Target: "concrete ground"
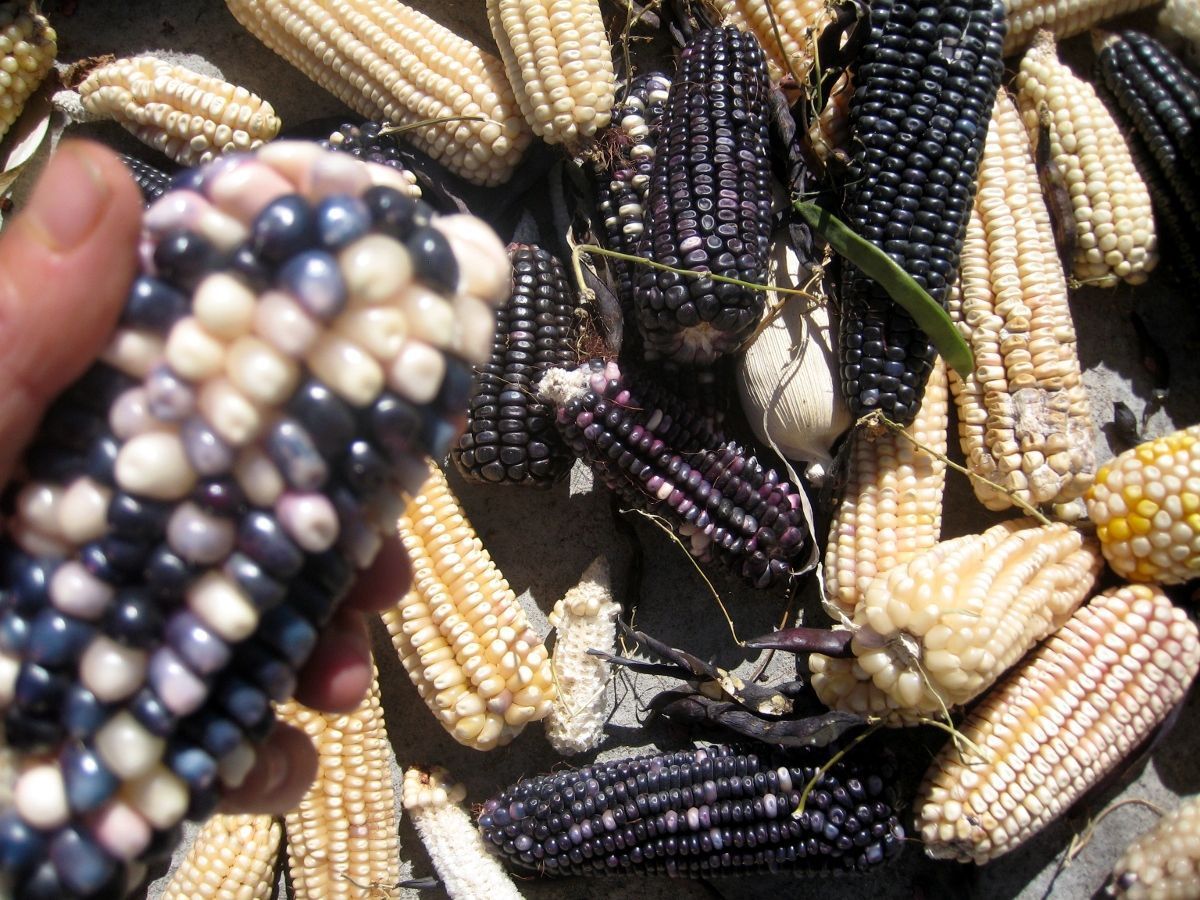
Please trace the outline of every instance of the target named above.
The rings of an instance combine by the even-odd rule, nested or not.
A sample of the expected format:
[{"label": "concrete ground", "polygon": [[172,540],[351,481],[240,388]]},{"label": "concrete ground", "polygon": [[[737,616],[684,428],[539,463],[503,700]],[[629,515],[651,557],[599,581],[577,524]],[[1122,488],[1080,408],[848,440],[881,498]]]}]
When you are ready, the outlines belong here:
[{"label": "concrete ground", "polygon": [[[783,877],[697,883],[633,879],[521,883],[526,896],[559,900],[633,896],[679,900],[717,896],[737,900],[777,896],[782,891],[813,897],[873,897],[1086,898],[1098,890],[1125,843],[1155,820],[1144,805],[1124,804],[1099,824],[1068,865],[1065,853],[1093,816],[1116,802],[1139,800],[1169,809],[1180,795],[1200,791],[1200,770],[1193,764],[1200,727],[1200,703],[1193,696],[1173,733],[1162,742],[1132,783],[1099,798],[998,863],[980,869],[927,860],[914,841],[897,865],[869,877],[797,883]],[[611,559],[622,599],[649,634],[747,674],[759,664],[737,650],[713,598],[684,553],[642,522],[633,525],[645,556],[644,576],[635,595],[625,587],[630,546],[612,522],[607,495],[577,468],[571,481],[547,493],[495,491],[462,486],[461,497],[483,540],[520,596],[536,628],[547,630],[545,615],[598,553]],[[207,65],[270,100],[287,125],[346,112],[339,103],[240,29],[223,4],[209,0],[144,0],[136,4],[51,0],[46,10],[58,32],[64,63],[102,54],[170,53],[198,66]],[[1172,358],[1174,377],[1170,399],[1148,417],[1148,436],[1200,421],[1195,300],[1172,293],[1161,273],[1143,287],[1081,292],[1072,300],[1097,426],[1112,421],[1112,401],[1123,400],[1140,418],[1150,402],[1151,383],[1138,358],[1127,314],[1137,307]],[[380,625],[375,632],[388,724],[398,764],[441,764],[468,786],[470,802],[479,803],[517,778],[564,765],[534,726],[509,747],[485,755],[460,747],[441,730],[416,695]],[[689,735],[643,720],[642,704],[666,683],[653,678],[620,676],[615,683],[616,708],[598,759],[687,745]],[[741,638],[766,632],[784,615],[785,601],[779,594],[753,595],[718,573],[712,578],[730,610]],[[481,0],[428,1],[417,5],[479,44],[491,46]],[[979,530],[996,520],[977,504],[964,480],[952,475],[946,507],[946,536]],[[899,758],[911,784],[942,735],[926,730],[889,733],[882,737]],[[402,819],[400,851],[405,877],[431,875],[431,865],[412,827]],[[154,157],[114,124],[66,127],[150,159]],[[794,676],[794,664],[778,655],[767,670],[771,679]],[[1111,457],[1115,445],[1111,427],[1097,433],[1100,458]],[[395,891],[392,896],[417,896],[413,891]]]}]

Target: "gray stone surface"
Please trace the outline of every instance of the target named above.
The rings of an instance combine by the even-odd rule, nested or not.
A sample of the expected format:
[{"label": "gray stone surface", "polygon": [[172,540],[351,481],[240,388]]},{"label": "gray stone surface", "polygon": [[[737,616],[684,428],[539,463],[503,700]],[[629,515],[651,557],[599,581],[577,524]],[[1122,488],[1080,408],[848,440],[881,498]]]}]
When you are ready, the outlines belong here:
[{"label": "gray stone surface", "polygon": [[[1082,833],[1087,819],[1115,800],[1142,799],[1167,808],[1177,795],[1200,790],[1200,770],[1193,764],[1200,725],[1200,703],[1192,699],[1177,727],[1130,786],[1089,803],[1075,818],[1060,822],[1026,847],[984,869],[930,862],[914,842],[898,865],[868,878],[793,883],[789,878],[718,880],[710,883],[622,880],[522,884],[526,896],[562,899],[636,896],[650,898],[764,898],[784,893],[816,897],[891,897],[1084,898],[1098,889],[1125,842],[1152,822],[1154,815],[1140,805],[1123,806],[1105,819],[1069,866],[1063,860],[1072,836]],[[642,520],[632,524],[645,557],[644,576],[636,596],[627,589],[626,571],[631,548],[612,521],[608,498],[577,468],[574,479],[547,493],[522,493],[463,487],[460,495],[483,540],[522,599],[536,627],[545,631],[548,610],[599,553],[611,558],[621,599],[636,612],[636,623],[659,638],[747,674],[759,663],[737,651],[719,607],[685,554]],[[239,27],[222,3],[211,0],[145,0],[134,5],[81,0],[46,4],[60,38],[60,55],[64,63],[107,52],[122,56],[153,50],[199,57],[231,79],[271,100],[286,126],[344,111],[338,102],[271,53]],[[1150,435],[1199,420],[1196,297],[1172,295],[1160,275],[1142,288],[1082,292],[1072,301],[1097,424],[1111,420],[1113,400],[1124,400],[1140,417],[1150,400],[1149,381],[1134,350],[1127,314],[1135,306],[1144,312],[1173,358],[1175,380],[1170,400],[1148,418]],[[531,727],[513,745],[485,755],[460,747],[435,724],[403,672],[381,625],[375,633],[388,724],[398,764],[441,764],[466,783],[471,802],[477,803],[519,777],[562,766],[537,727]],[[667,682],[621,675],[613,686],[618,705],[598,757],[607,758],[684,745],[690,736],[644,720],[643,704]],[[755,596],[719,573],[711,576],[742,638],[767,631],[784,617],[788,602],[779,592]],[[482,0],[429,0],[416,4],[472,39],[490,46]],[[977,530],[995,521],[973,499],[965,480],[952,475],[946,515],[947,536]],[[912,782],[942,738],[940,732],[910,730],[883,735]],[[153,157],[115,124],[68,126],[69,133],[88,135],[149,159]],[[431,866],[410,824],[401,822],[401,855],[406,875],[428,876]],[[767,669],[769,679],[794,675],[793,662],[778,655]],[[1107,431],[1099,435],[1098,452],[1109,457],[1113,447]],[[812,609],[812,583],[802,593],[802,606]]]}]

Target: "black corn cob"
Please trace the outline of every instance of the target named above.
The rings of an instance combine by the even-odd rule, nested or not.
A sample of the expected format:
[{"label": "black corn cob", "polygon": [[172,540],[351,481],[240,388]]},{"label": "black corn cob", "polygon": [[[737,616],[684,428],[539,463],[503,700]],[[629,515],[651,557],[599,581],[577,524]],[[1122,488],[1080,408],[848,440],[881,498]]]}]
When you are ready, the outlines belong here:
[{"label": "black corn cob", "polygon": [[1150,188],[1156,216],[1163,220],[1156,233],[1174,252],[1167,255],[1179,261],[1188,277],[1200,280],[1200,170],[1200,79],[1174,54],[1155,39],[1133,30],[1102,36],[1096,64],[1097,77],[1110,108],[1131,126],[1130,145],[1137,165]]},{"label": "black corn cob", "polygon": [[275,721],[270,703],[287,699],[321,629],[395,523],[401,491],[420,488],[426,454],[444,454],[462,422],[476,353],[464,353],[464,334],[491,328],[491,310],[509,288],[507,261],[500,243],[481,222],[461,216],[444,218],[385,184],[392,174],[364,163],[328,165],[329,155],[312,144],[277,143],[176,177],[178,186],[145,213],[140,251],[143,263],[105,355],[51,406],[8,494],[8,529],[0,547],[0,711],[6,755],[0,786],[0,895],[20,897],[121,897],[136,866],[171,853],[183,819],[208,816],[225,787],[240,784]]},{"label": "black corn cob", "polygon": [[[854,89],[849,108],[851,159],[844,188],[843,211],[847,224],[890,256],[943,307],[958,270],[959,256],[975,192],[977,168],[1003,69],[1001,53],[1005,32],[1003,3],[996,0],[909,3],[896,0],[870,3],[870,32],[853,71]],[[908,313],[892,302],[884,290],[847,261],[843,265],[840,336],[842,390],[855,418],[877,409],[901,424],[909,424],[917,413],[936,350]]]},{"label": "black corn cob", "polygon": [[539,394],[557,405],[556,423],[568,446],[594,469],[606,484],[631,505],[666,517],[693,555],[704,561],[717,558],[759,589],[773,586],[788,576],[811,542],[797,490],[740,448],[712,431],[708,420],[687,410],[680,402],[642,380],[624,377],[616,363],[595,361],[572,371],[553,369],[540,381]]},{"label": "black corn cob", "polygon": [[389,127],[389,123],[376,121],[367,121],[357,125],[350,123],[341,124],[326,140],[320,142],[322,147],[346,153],[363,160],[402,169],[406,168],[400,152],[400,145],[393,135],[380,133]]},{"label": "black corn cob", "polygon": [[[665,265],[712,273],[757,284],[764,284],[772,222],[767,98],[770,84],[764,55],[754,36],[732,27],[701,32],[683,51],[679,72],[671,87],[650,183],[645,228],[638,255]],[[634,304],[647,358],[659,357],[683,364],[704,365],[739,348],[757,326],[765,307],[765,293],[703,276],[693,278],[641,265],[635,277]]]},{"label": "black corn cob", "polygon": [[508,248],[513,274],[511,297],[498,311],[491,359],[475,373],[469,406],[467,427],[450,454],[457,469],[468,481],[549,487],[568,472],[575,457],[562,442],[554,426],[554,411],[535,395],[536,384],[549,368],[575,365],[578,359],[576,343],[579,333],[578,306],[561,262],[545,249],[515,243]]},{"label": "black corn cob", "polygon": [[821,774],[798,816],[801,793],[822,762],[808,753],[757,755],[735,747],[714,747],[608,762],[522,781],[484,804],[478,823],[488,848],[517,867],[547,875],[647,874],[692,877],[784,872],[811,874],[862,871],[899,855],[905,831],[885,797],[886,769],[871,773],[854,762],[840,761]]},{"label": "black corn cob", "polygon": [[142,194],[144,203],[147,207],[160,197],[169,187],[172,176],[166,172],[152,165],[134,157],[124,154],[119,154],[119,158],[125,165],[134,179]]}]

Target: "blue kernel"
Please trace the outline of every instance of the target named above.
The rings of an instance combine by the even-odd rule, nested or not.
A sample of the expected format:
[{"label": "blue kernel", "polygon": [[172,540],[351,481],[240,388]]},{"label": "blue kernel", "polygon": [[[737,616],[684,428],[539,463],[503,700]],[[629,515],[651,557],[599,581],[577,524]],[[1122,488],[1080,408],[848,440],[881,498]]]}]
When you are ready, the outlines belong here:
[{"label": "blue kernel", "polygon": [[270,263],[277,264],[314,245],[317,238],[312,212],[306,200],[298,194],[288,194],[275,199],[265,206],[251,226],[251,248]]},{"label": "blue kernel", "polygon": [[12,610],[26,617],[35,615],[49,603],[48,590],[49,582],[58,563],[52,561],[36,559],[18,552],[11,557],[5,573],[5,584],[8,588],[12,604]]},{"label": "blue kernel", "polygon": [[94,627],[83,621],[61,613],[52,607],[47,607],[30,624],[26,658],[40,665],[53,668],[61,667],[75,660],[94,635]]},{"label": "blue kernel", "polygon": [[327,624],[336,609],[338,597],[327,589],[300,579],[298,579],[288,590],[286,603],[307,620],[319,628]]},{"label": "blue kernel", "polygon": [[369,422],[376,444],[393,463],[423,452],[421,437],[423,426],[423,416],[416,407],[389,391],[384,391],[371,408],[369,414]]},{"label": "blue kernel", "polygon": [[286,411],[303,427],[321,455],[331,459],[342,452],[352,440],[357,427],[353,408],[318,380],[308,380],[295,392],[286,407]]},{"label": "blue kernel", "polygon": [[62,706],[61,723],[67,734],[75,739],[87,739],[96,733],[108,718],[109,710],[91,691],[79,685],[74,685],[68,691]]},{"label": "blue kernel", "polygon": [[112,531],[124,537],[149,540],[156,539],[163,533],[173,507],[168,504],[139,498],[125,492],[118,492],[112,497],[107,512],[107,519]]},{"label": "blue kernel", "polygon": [[109,885],[110,881],[119,875],[117,862],[97,844],[83,834],[76,827],[66,827],[52,839],[49,854],[61,883],[67,890],[81,896],[93,896]]},{"label": "blue kernel", "polygon": [[292,665],[298,669],[302,666],[316,645],[317,633],[312,624],[288,605],[284,604],[275,608],[264,615],[259,626],[259,632],[265,642],[277,651]]},{"label": "blue kernel", "polygon": [[171,617],[165,628],[165,639],[183,662],[196,674],[204,676],[218,672],[229,663],[232,653],[230,646],[215,634],[194,614],[186,610],[180,610]]},{"label": "blue kernel", "polygon": [[240,551],[263,568],[268,574],[286,580],[292,578],[300,569],[304,561],[304,554],[288,537],[274,517],[261,511],[253,511],[244,518],[239,529],[237,546]]},{"label": "blue kernel", "polygon": [[236,248],[228,257],[227,266],[229,271],[237,275],[257,294],[261,294],[270,286],[272,275],[270,268],[255,252],[251,246],[244,244]]},{"label": "blue kernel", "polygon": [[151,733],[159,737],[167,737],[172,734],[178,722],[177,718],[165,705],[152,687],[146,686],[140,690],[128,704],[128,709],[138,722]]},{"label": "blue kernel", "polygon": [[267,435],[265,445],[268,454],[278,467],[288,484],[302,491],[315,491],[322,487],[328,477],[329,472],[327,464],[320,454],[307,430],[295,420],[283,419],[276,423]]},{"label": "blue kernel", "polygon": [[238,646],[238,670],[246,677],[263,689],[273,701],[282,702],[292,698],[296,687],[296,670],[255,638]]},{"label": "blue kernel", "polygon": [[24,655],[30,639],[31,625],[29,620],[11,610],[0,616],[0,649],[11,655],[18,656]]},{"label": "blue kernel", "polygon": [[164,755],[164,762],[171,771],[188,785],[189,790],[203,790],[215,785],[218,774],[218,763],[214,757],[198,747],[183,743],[170,745]]},{"label": "blue kernel", "polygon": [[15,705],[24,711],[39,712],[49,711],[60,708],[71,682],[71,677],[63,673],[57,673],[35,663],[26,661],[20,667],[16,681],[14,692]]},{"label": "blue kernel", "polygon": [[449,293],[454,293],[457,289],[459,274],[458,264],[448,240],[441,232],[431,226],[424,226],[414,231],[405,242],[412,259],[414,275],[431,286]]},{"label": "blue kernel", "polygon": [[122,584],[128,580],[125,573],[110,559],[104,548],[102,541],[96,541],[83,545],[77,552],[79,561],[88,573],[100,580],[113,585]]},{"label": "blue kernel", "polygon": [[180,597],[195,574],[194,570],[181,558],[172,552],[164,542],[155,547],[151,552],[147,560],[143,575],[145,586],[157,597],[166,599]]},{"label": "blue kernel", "polygon": [[463,430],[465,416],[465,412],[453,421],[449,421],[434,407],[420,407],[421,416],[423,421],[421,439],[426,452],[435,459],[444,458]]},{"label": "blue kernel", "polygon": [[247,503],[246,498],[239,484],[232,478],[210,478],[199,483],[191,496],[203,510],[218,516],[233,517],[240,515],[245,511]]},{"label": "blue kernel", "polygon": [[316,228],[320,242],[326,249],[337,250],[366,234],[371,224],[371,212],[365,203],[356,197],[345,195],[333,195],[325,198],[318,203],[315,210]]},{"label": "blue kernel", "polygon": [[399,240],[406,240],[416,228],[428,224],[430,217],[428,210],[424,205],[392,188],[383,186],[373,186],[364,193],[363,200],[369,210],[376,229]]},{"label": "blue kernel", "polygon": [[120,442],[111,434],[106,434],[98,437],[94,440],[86,456],[84,467],[84,473],[97,482],[108,487],[112,487],[116,485],[114,473],[116,458],[121,446]]},{"label": "blue kernel", "polygon": [[330,321],[344,308],[347,297],[347,288],[336,259],[323,251],[311,250],[296,255],[283,264],[278,275],[277,285],[291,294],[300,305],[320,321]]},{"label": "blue kernel", "polygon": [[94,752],[80,745],[67,745],[59,756],[59,765],[64,779],[69,808],[75,813],[86,813],[99,808],[120,786],[121,782],[104,764]]},{"label": "blue kernel", "polygon": [[243,738],[242,731],[232,720],[212,711],[212,707],[207,706],[195,716],[200,717],[200,742],[204,749],[218,759],[225,756],[238,747]]},{"label": "blue kernel", "polygon": [[234,552],[223,565],[223,573],[235,583],[254,604],[257,610],[261,612],[274,607],[284,600],[287,590],[283,584],[266,573],[258,564],[243,553]]},{"label": "blue kernel", "polygon": [[188,296],[161,279],[142,274],[134,282],[130,289],[121,315],[120,324],[127,327],[150,330],[164,335],[177,320],[187,315],[191,309]]},{"label": "blue kernel", "polygon": [[45,845],[45,837],[43,833],[25,823],[14,810],[10,809],[0,814],[0,870],[18,875],[28,870],[44,857]]},{"label": "blue kernel", "polygon": [[213,244],[198,234],[186,231],[172,231],[161,237],[155,247],[153,260],[156,273],[171,284],[190,292],[202,278],[215,268],[218,252]]},{"label": "blue kernel", "polygon": [[217,701],[243,728],[251,728],[262,722],[264,717],[270,714],[270,704],[267,695],[261,690],[247,681],[232,677],[217,692]]},{"label": "blue kernel", "polygon": [[148,556],[154,545],[150,542],[131,540],[114,535],[109,535],[100,539],[97,545],[98,550],[111,568],[118,582],[134,581],[144,568]]}]

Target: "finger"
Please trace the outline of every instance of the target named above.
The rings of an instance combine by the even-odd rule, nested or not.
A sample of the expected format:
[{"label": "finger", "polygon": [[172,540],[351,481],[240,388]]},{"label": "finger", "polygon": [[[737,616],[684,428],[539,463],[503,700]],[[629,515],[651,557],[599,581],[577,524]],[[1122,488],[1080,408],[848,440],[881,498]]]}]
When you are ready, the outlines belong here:
[{"label": "finger", "polygon": [[372,677],[371,645],[364,616],[355,610],[342,607],[322,630],[316,646],[299,676],[295,698],[305,705],[328,712],[349,712],[361,703],[369,688]]},{"label": "finger", "polygon": [[279,724],[258,749],[255,763],[240,787],[225,792],[220,807],[223,812],[282,815],[297,807],[316,777],[318,758],[311,741],[304,732],[290,725]]},{"label": "finger", "polygon": [[360,575],[354,587],[344,602],[344,606],[364,612],[380,612],[397,604],[411,587],[413,576],[412,565],[407,553],[398,538],[392,537],[385,540],[371,567]]},{"label": "finger", "polygon": [[81,374],[101,351],[118,316],[136,269],[136,244],[141,212],[140,193],[116,156],[96,143],[65,141],[51,159],[27,203],[0,240],[0,435],[0,484],[7,480],[14,464],[31,437],[49,401]]}]

